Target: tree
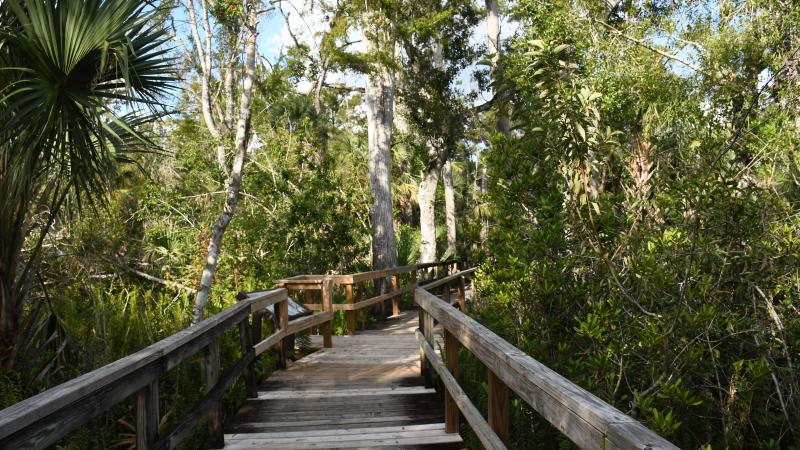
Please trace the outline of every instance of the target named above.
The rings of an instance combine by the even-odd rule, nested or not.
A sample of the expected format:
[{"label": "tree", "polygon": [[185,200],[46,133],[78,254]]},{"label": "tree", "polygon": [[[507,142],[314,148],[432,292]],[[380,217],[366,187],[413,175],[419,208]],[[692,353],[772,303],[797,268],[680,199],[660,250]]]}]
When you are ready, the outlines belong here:
[{"label": "tree", "polygon": [[372,228],[372,268],[376,270],[395,266],[397,262],[397,252],[394,231],[391,180],[392,152],[392,131],[394,111],[395,81],[391,63],[394,59],[395,39],[395,13],[391,6],[382,2],[368,5],[363,24],[364,37],[367,41],[370,62],[366,76],[365,106],[367,118],[369,159],[369,178],[372,197],[371,222]]},{"label": "tree", "polygon": [[[201,87],[200,103],[206,128],[217,142],[216,152],[219,168],[225,176],[225,203],[212,229],[195,300],[193,319],[196,322],[202,319],[207,305],[218,264],[224,235],[233,217],[239,200],[244,168],[248,155],[248,148],[252,140],[251,125],[251,110],[256,64],[257,38],[259,20],[264,11],[259,0],[246,1],[243,10],[238,9],[237,3],[227,3],[213,13],[219,24],[221,41],[215,46],[213,42],[215,34],[210,20],[212,4],[200,0],[199,20],[194,0],[187,0],[185,6],[188,12]],[[224,110],[210,94],[213,75],[217,72],[213,65],[213,53],[222,50],[224,64],[221,74],[224,91]],[[239,98],[239,108],[235,131],[233,127],[235,98],[234,93],[236,61],[241,57],[239,42],[243,42],[243,65]],[[233,158],[229,164],[227,152],[232,146]]]},{"label": "tree", "polygon": [[168,38],[156,21],[158,11],[136,0],[42,0],[30,1],[8,0],[0,4],[0,133],[0,240],[0,359],[5,370],[12,367],[19,345],[20,327],[29,289],[36,273],[43,242],[65,204],[80,212],[90,205],[102,205],[108,183],[115,175],[117,162],[126,160],[130,153],[154,148],[145,131],[159,116],[159,98],[169,90],[175,80],[165,44]]}]

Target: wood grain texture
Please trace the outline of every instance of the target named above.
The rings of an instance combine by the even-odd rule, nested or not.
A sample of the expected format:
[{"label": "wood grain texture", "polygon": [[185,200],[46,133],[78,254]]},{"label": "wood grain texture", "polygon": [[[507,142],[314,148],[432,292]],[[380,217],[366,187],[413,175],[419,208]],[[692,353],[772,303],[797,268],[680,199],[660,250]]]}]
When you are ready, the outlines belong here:
[{"label": "wood grain texture", "polygon": [[[441,396],[432,389],[425,388],[418,371],[418,345],[414,335],[417,324],[415,311],[408,311],[387,320],[378,329],[361,332],[355,336],[333,336],[333,348],[323,348],[292,363],[287,369],[274,372],[262,385],[257,399],[248,399],[226,430],[226,448],[268,448],[273,449],[394,447],[427,445],[431,448],[449,448],[462,442],[458,433],[444,433],[444,406]],[[325,336],[313,335],[311,345],[322,346]]]}]

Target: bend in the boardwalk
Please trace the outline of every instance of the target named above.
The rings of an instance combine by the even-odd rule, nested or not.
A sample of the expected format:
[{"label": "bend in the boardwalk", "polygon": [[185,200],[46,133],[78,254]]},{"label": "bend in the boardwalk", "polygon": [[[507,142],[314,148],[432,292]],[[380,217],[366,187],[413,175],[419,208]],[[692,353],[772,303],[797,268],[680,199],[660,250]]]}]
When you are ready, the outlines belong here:
[{"label": "bend in the boardwalk", "polygon": [[[418,324],[418,312],[406,311],[382,324],[378,329],[365,331],[353,336],[335,336],[332,348],[323,348],[291,364],[288,369],[275,372],[261,386],[258,398],[248,400],[228,427],[225,437],[226,449],[257,448],[282,450],[336,448],[460,448],[460,435],[445,433],[443,404],[440,396],[432,389],[425,388],[419,367],[419,346],[414,334]],[[312,340],[314,347],[322,347],[321,337],[315,335]]]}]

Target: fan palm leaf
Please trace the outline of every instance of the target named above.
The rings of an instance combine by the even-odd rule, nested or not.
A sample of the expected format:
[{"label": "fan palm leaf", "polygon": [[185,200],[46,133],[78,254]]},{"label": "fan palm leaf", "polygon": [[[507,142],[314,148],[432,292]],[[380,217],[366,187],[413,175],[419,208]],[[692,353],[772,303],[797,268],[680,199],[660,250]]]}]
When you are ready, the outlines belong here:
[{"label": "fan palm leaf", "polygon": [[[127,153],[155,148],[145,132],[163,113],[161,99],[173,88],[175,79],[166,30],[155,21],[157,10],[138,0],[5,0],[0,3],[0,213],[0,358],[6,367],[13,351],[31,265],[38,255],[39,246],[67,196],[73,198],[79,209],[83,201],[93,204],[102,202],[119,160],[126,160]],[[39,238],[24,262],[20,261],[24,242],[35,224]],[[33,213],[44,209],[46,219],[37,225]]]}]

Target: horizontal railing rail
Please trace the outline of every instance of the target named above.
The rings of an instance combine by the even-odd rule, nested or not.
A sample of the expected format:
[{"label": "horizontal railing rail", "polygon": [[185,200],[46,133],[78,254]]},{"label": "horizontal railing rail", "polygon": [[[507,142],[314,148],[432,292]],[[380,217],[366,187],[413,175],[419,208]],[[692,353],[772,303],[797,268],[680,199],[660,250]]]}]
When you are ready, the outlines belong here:
[{"label": "horizontal railing rail", "polygon": [[[324,326],[327,330],[326,346],[330,346],[330,324],[333,314],[329,308],[319,313],[288,321],[288,297],[286,289],[275,289],[244,300],[204,320],[135,353],[38,394],[0,411],[0,448],[43,449],[58,442],[84,423],[131,397],[135,396],[136,418],[136,449],[172,449],[177,447],[204,418],[208,421],[209,444],[212,449],[223,447],[221,399],[224,393],[240,375],[244,377],[248,397],[255,398],[257,394],[254,363],[257,357],[289,335],[316,326]],[[159,378],[202,350],[204,355],[206,394],[165,436],[159,436]],[[223,333],[238,325],[242,356],[226,373],[220,375],[220,339]],[[276,331],[262,340],[261,324],[266,314],[265,307],[275,305]],[[323,297],[323,305],[330,305],[330,298]]]},{"label": "horizontal railing rail", "polygon": [[[433,370],[439,375],[445,389],[445,429],[449,432],[458,432],[459,411],[466,419],[477,436],[487,449],[505,449],[510,436],[509,423],[509,388],[543,417],[581,448],[586,449],[678,449],[674,445],[609,404],[550,369],[515,347],[453,306],[449,300],[451,287],[455,283],[463,285],[464,276],[474,274],[474,268],[419,287],[415,291],[415,301],[420,307],[420,331],[416,334],[420,342],[421,370],[428,380]],[[458,352],[460,347],[465,348],[479,359],[488,369],[488,420],[484,418],[466,396],[458,384]],[[437,322],[442,326],[444,345],[444,361],[434,350],[434,328]],[[443,287],[442,300],[428,291]]]},{"label": "horizontal railing rail", "polygon": [[[322,303],[316,302],[314,291],[323,291],[323,295],[333,296],[332,292],[325,294],[323,283],[327,280],[332,282],[330,289],[343,286],[345,303],[332,304],[331,311],[345,311],[348,335],[356,334],[357,315],[361,316],[362,328],[365,327],[366,309],[378,305],[381,311],[391,311],[392,316],[400,313],[399,303],[401,295],[412,291],[421,283],[440,279],[458,270],[461,261],[455,260],[447,261],[415,264],[354,274],[332,275],[303,275],[275,281],[276,286],[285,288],[291,291],[305,291],[305,308],[314,311],[324,311]],[[380,294],[377,288],[379,280],[387,280],[392,291]],[[366,298],[367,282],[372,282],[373,297]],[[387,304],[390,300],[392,305]]]}]

